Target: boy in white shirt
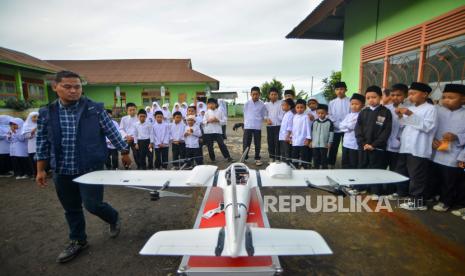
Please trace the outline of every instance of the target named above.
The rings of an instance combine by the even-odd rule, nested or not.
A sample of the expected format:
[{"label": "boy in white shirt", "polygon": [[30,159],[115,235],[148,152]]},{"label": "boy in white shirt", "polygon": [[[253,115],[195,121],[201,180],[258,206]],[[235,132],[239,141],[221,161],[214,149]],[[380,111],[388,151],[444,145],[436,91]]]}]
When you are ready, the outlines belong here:
[{"label": "boy in white shirt", "polygon": [[163,111],[157,111],[154,113],[155,121],[152,127],[152,131],[150,141],[151,142],[150,146],[155,152],[155,163],[154,165],[155,169],[160,169],[162,168],[167,169],[168,165],[169,146],[170,140],[170,126],[165,120],[165,116]]},{"label": "boy in white shirt", "polygon": [[174,164],[174,169],[178,169],[185,162],[178,161],[174,162],[181,159],[185,159],[185,154],[186,152],[184,135],[185,129],[185,125],[182,119],[183,117],[181,111],[177,111],[173,113],[173,121],[170,126],[170,137],[172,148],[172,156]]},{"label": "boy in white shirt", "polygon": [[465,85],[457,84],[446,84],[442,96],[441,105],[436,106],[438,117],[438,125],[433,142],[432,168],[433,176],[432,187],[436,187],[440,192],[440,197],[439,202],[432,209],[436,211],[444,212],[457,203],[460,180],[462,176],[463,170],[458,167],[457,160],[462,149],[465,144],[465,107],[461,106],[465,103]]},{"label": "boy in white shirt", "polygon": [[126,103],[126,109],[127,115],[122,117],[120,123],[120,127],[119,129],[122,136],[126,141],[130,147],[130,148],[133,153],[133,158],[138,168],[139,166],[139,159],[138,152],[135,147],[134,138],[134,126],[139,120],[137,116],[137,106],[133,103]]},{"label": "boy in white shirt", "polygon": [[342,156],[341,165],[342,169],[354,169],[358,168],[359,164],[359,158],[360,153],[359,149],[355,135],[355,128],[357,121],[358,116],[360,112],[365,105],[365,98],[362,94],[354,93],[350,99],[351,109],[351,113],[348,114],[340,124],[340,130],[344,132],[344,137],[342,151]]},{"label": "boy in white shirt", "polygon": [[305,113],[306,105],[306,101],[302,99],[298,99],[296,102],[295,109],[296,112],[293,117],[292,128],[292,158],[300,160],[304,162],[295,161],[295,166],[298,167],[309,168],[308,151],[309,145],[311,141],[311,123],[308,117]]},{"label": "boy in white shirt", "polygon": [[150,140],[152,129],[152,124],[147,119],[147,114],[144,109],[140,109],[138,113],[139,122],[135,124],[134,131],[134,142],[136,145],[136,150],[138,150],[139,161],[139,165],[138,169],[143,170],[147,170],[147,158],[148,160],[148,169],[153,169],[153,154],[152,149],[148,146],[150,146]]},{"label": "boy in white shirt", "polygon": [[280,128],[279,136],[280,148],[280,160],[284,161],[288,163],[292,155],[291,137],[292,131],[292,125],[293,121],[295,104],[292,99],[288,98],[288,99],[283,100],[281,105],[283,110],[284,114]]},{"label": "boy in white shirt", "polygon": [[[255,155],[254,157],[256,165],[259,166],[263,164],[261,160],[260,154],[261,144],[261,130],[266,110],[264,103],[260,99],[260,88],[255,86],[251,88],[251,93],[250,91],[251,98],[244,106],[244,123],[243,146],[243,153],[247,148],[251,149],[252,138],[254,141]],[[245,160],[249,159],[248,158],[248,154],[246,154]]]},{"label": "boy in white shirt", "polygon": [[199,139],[202,135],[199,126],[195,122],[195,115],[188,115],[186,121],[187,119],[187,124],[184,135],[185,139],[186,149],[186,156],[189,160],[187,161],[189,168],[193,164],[192,160],[194,160],[196,165],[203,165],[203,154],[199,143]]},{"label": "boy in white shirt", "polygon": [[228,150],[224,142],[222,134],[222,130],[220,122],[225,120],[222,113],[218,109],[217,100],[213,98],[209,98],[207,102],[207,111],[206,111],[203,119],[204,131],[204,143],[207,145],[209,156],[213,163],[216,159],[213,146],[213,142],[216,141],[219,147],[221,152],[226,159],[230,162],[232,162],[232,159]]},{"label": "boy in white shirt", "polygon": [[275,162],[274,161],[280,153],[280,149],[279,136],[280,127],[284,114],[281,105],[282,101],[277,98],[279,98],[278,89],[275,87],[271,87],[269,91],[269,101],[265,103],[266,112],[265,117],[267,136],[268,151],[271,162]]},{"label": "boy in white shirt", "polygon": [[400,208],[408,210],[427,210],[427,206],[423,204],[428,191],[430,161],[432,154],[432,144],[435,131],[437,127],[437,111],[435,107],[427,102],[428,96],[432,90],[430,86],[423,83],[413,82],[410,87],[408,92],[410,102],[414,105],[407,107],[398,107],[395,111],[399,119],[400,124],[403,128],[401,136],[399,155],[396,171],[410,177],[409,189],[409,193],[413,200],[400,204]]},{"label": "boy in white shirt", "polygon": [[337,97],[329,102],[328,111],[328,118],[333,122],[334,126],[334,137],[333,141],[332,146],[329,150],[328,159],[329,168],[334,168],[338,151],[339,146],[344,134],[339,128],[340,122],[344,119],[346,115],[350,113],[350,101],[348,97],[346,97],[347,87],[345,82],[337,82],[334,87],[335,89],[335,93]]}]

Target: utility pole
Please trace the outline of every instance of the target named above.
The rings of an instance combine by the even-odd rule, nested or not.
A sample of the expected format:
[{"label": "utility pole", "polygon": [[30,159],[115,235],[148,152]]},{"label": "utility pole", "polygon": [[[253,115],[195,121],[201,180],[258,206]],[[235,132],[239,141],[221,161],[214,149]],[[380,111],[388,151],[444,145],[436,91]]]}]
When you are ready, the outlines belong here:
[{"label": "utility pole", "polygon": [[313,81],[314,77],[312,75],[311,80],[311,87],[310,96],[313,97]]}]

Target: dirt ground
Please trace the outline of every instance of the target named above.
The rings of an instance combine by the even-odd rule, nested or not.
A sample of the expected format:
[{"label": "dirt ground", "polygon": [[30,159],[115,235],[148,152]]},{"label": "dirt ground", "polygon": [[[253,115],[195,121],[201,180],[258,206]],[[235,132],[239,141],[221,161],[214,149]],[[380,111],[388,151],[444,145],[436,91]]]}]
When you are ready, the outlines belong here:
[{"label": "dirt ground", "polygon": [[[179,192],[193,194],[191,199],[167,198],[154,202],[149,200],[148,193],[138,190],[108,187],[104,198],[120,212],[122,219],[122,232],[117,239],[111,240],[107,234],[107,225],[94,216],[86,213],[87,229],[90,245],[89,249],[68,264],[55,264],[55,259],[66,243],[68,232],[62,209],[57,199],[51,179],[48,188],[39,190],[31,180],[18,180],[1,178],[0,183],[0,275],[175,275],[181,259],[177,257],[159,257],[139,256],[138,252],[153,233],[162,230],[192,228],[205,189],[178,189]],[[295,213],[268,213],[271,226],[278,228],[312,229],[318,231],[328,243],[335,254],[329,256],[279,257],[286,275],[461,275],[465,275],[465,221],[448,213],[439,213],[430,210],[426,212],[408,212],[395,208],[394,212],[366,213],[308,213],[303,207]],[[235,133],[231,130],[234,120],[229,120],[227,145],[236,161],[241,154],[242,130]],[[316,195],[325,193],[307,189],[278,189],[262,188],[262,195]],[[223,168],[226,164],[218,150],[217,165]],[[265,145],[262,151],[263,160],[268,161]],[[266,145],[266,138],[262,137],[262,144]]]}]

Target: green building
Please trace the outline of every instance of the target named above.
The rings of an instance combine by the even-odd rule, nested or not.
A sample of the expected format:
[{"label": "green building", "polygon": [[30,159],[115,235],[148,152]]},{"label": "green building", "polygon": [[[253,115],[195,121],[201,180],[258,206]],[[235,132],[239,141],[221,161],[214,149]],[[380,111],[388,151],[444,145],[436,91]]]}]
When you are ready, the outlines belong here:
[{"label": "green building", "polygon": [[169,103],[171,107],[177,102],[195,103],[199,97],[205,97],[210,91],[219,89],[219,81],[192,69],[191,59],[122,59],[120,60],[49,60],[48,62],[60,67],[79,73],[83,77],[85,85],[83,90],[86,96],[96,101],[103,102],[107,108],[119,108],[124,107],[126,103],[132,102],[140,107],[151,106],[152,102]]},{"label": "green building", "polygon": [[95,101],[103,102],[106,108],[121,110],[127,102],[132,102],[141,107],[150,106],[154,100],[161,104],[169,102],[171,107],[177,102],[195,103],[199,98],[207,96],[211,90],[219,90],[219,81],[213,78],[194,70],[190,59],[132,59],[110,60],[55,60],[45,61],[17,51],[0,47],[0,106],[5,106],[5,101],[11,98],[19,100],[33,100],[36,107],[47,103],[56,98],[56,94],[51,90],[51,81],[55,73],[62,70],[70,70],[82,75],[84,85],[83,90],[84,94]]},{"label": "green building", "polygon": [[413,81],[419,81],[429,83],[433,89],[432,97],[437,100],[440,96],[440,92],[446,83],[463,83],[465,74],[465,0],[450,0],[446,1],[434,0],[324,0],[297,26],[288,34],[287,38],[336,40],[343,40],[342,78],[347,84],[350,92],[360,91],[364,92],[369,85],[378,85],[384,88],[399,82],[409,84]]},{"label": "green building", "polygon": [[0,47],[0,106],[4,106],[6,100],[10,98],[21,100],[34,100],[35,105],[39,106],[48,102],[49,87],[47,87],[47,76],[63,69],[62,68],[26,54],[5,48]]}]

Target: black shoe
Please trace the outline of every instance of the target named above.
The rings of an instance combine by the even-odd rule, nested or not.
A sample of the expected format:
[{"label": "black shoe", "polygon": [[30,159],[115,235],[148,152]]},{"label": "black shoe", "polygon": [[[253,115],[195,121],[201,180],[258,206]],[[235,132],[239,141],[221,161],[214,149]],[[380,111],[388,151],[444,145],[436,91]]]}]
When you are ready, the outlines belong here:
[{"label": "black shoe", "polygon": [[78,254],[88,247],[88,242],[86,241],[82,241],[72,240],[68,246],[60,253],[56,260],[59,263],[64,263],[69,261],[76,257]]},{"label": "black shoe", "polygon": [[109,234],[111,238],[115,238],[119,235],[121,228],[121,221],[119,215],[118,216],[117,220],[115,224],[110,224],[109,229]]}]

